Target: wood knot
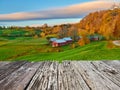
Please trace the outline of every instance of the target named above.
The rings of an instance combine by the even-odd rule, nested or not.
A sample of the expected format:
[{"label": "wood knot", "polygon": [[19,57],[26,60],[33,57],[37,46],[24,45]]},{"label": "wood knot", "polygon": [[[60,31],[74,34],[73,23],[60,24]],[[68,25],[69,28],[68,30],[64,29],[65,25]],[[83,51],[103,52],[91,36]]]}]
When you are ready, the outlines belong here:
[{"label": "wood knot", "polygon": [[118,72],[116,70],[112,69],[106,69],[102,71],[107,72],[108,72],[112,74],[118,74]]}]

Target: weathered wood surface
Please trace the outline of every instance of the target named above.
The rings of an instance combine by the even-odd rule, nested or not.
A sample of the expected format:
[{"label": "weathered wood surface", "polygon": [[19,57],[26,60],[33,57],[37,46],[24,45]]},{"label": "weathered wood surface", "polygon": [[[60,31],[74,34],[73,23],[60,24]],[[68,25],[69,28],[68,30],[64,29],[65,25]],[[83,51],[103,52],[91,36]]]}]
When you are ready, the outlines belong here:
[{"label": "weathered wood surface", "polygon": [[89,61],[65,61],[62,63],[61,64],[57,62],[32,62],[20,61],[18,62],[0,62],[0,90],[120,90],[120,61],[93,61],[95,62]]}]

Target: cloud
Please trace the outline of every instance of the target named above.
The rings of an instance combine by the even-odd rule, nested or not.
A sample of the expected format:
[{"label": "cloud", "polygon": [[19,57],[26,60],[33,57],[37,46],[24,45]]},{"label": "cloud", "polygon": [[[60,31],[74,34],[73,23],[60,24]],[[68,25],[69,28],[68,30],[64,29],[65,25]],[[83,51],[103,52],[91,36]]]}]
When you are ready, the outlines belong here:
[{"label": "cloud", "polygon": [[97,1],[88,2],[80,4],[77,4],[69,6],[56,8],[42,11],[25,12],[21,12],[8,14],[0,14],[0,19],[1,23],[3,21],[16,21],[31,20],[37,20],[50,19],[54,19],[69,18],[80,18],[86,15],[91,12],[105,9],[110,9],[110,8],[113,4],[114,3],[110,0],[106,1],[108,0],[104,1],[106,0],[95,0]]}]

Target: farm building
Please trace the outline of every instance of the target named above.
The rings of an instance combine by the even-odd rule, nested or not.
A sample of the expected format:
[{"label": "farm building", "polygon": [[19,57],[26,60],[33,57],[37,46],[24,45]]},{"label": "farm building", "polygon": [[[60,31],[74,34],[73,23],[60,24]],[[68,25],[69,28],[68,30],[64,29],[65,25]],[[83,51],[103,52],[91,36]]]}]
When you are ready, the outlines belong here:
[{"label": "farm building", "polygon": [[[101,35],[97,34],[93,35],[88,35],[87,38],[89,38],[90,41],[96,41],[103,40],[105,38]],[[79,36],[79,39],[82,39],[82,36]]]},{"label": "farm building", "polygon": [[48,41],[52,42],[58,39],[56,38],[50,38],[50,40]]},{"label": "farm building", "polygon": [[59,39],[52,42],[52,47],[56,47],[66,45],[68,43],[63,39]]},{"label": "farm building", "polygon": [[72,43],[73,40],[69,37],[66,37],[62,39],[57,39],[53,41],[52,42],[52,47],[56,47],[66,45]]},{"label": "farm building", "polygon": [[104,39],[103,38],[103,36],[95,34],[96,35],[91,35],[87,37],[92,41],[96,41]]},{"label": "farm building", "polygon": [[92,41],[98,41],[99,40],[99,36],[93,36],[95,35],[91,36],[88,38]]},{"label": "farm building", "polygon": [[63,38],[68,44],[73,42],[74,41],[70,38],[72,37],[66,37],[64,38]]}]

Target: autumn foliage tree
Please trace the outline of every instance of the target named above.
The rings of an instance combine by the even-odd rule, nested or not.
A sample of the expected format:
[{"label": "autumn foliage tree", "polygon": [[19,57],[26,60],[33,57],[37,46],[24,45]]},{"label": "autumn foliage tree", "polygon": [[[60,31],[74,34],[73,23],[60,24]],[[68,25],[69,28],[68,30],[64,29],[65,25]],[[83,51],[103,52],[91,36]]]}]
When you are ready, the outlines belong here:
[{"label": "autumn foliage tree", "polygon": [[64,26],[59,27],[59,31],[58,34],[59,38],[63,38],[68,36],[68,32],[69,32],[67,25],[62,25]]},{"label": "autumn foliage tree", "polygon": [[69,29],[69,36],[71,36],[73,40],[73,41],[77,41],[78,39],[79,34],[78,33],[78,28],[74,27],[76,26],[71,26]]},{"label": "autumn foliage tree", "polygon": [[40,36],[43,38],[45,37],[45,33],[43,32],[39,34],[41,35]]},{"label": "autumn foliage tree", "polygon": [[79,28],[86,30],[90,33],[88,34],[93,34],[97,33],[102,35],[106,37],[106,39],[109,39],[107,40],[115,38],[118,39],[120,38],[120,10],[118,7],[117,9],[111,10],[105,10],[97,12],[91,13],[89,15],[82,19],[80,23],[79,24]]},{"label": "autumn foliage tree", "polygon": [[85,44],[89,44],[90,42],[89,38],[87,37],[88,33],[86,30],[81,30],[80,29],[79,34],[81,37],[78,42],[78,43],[80,46],[84,46]]},{"label": "autumn foliage tree", "polygon": [[37,39],[38,37],[38,35],[34,35],[34,38]]}]

